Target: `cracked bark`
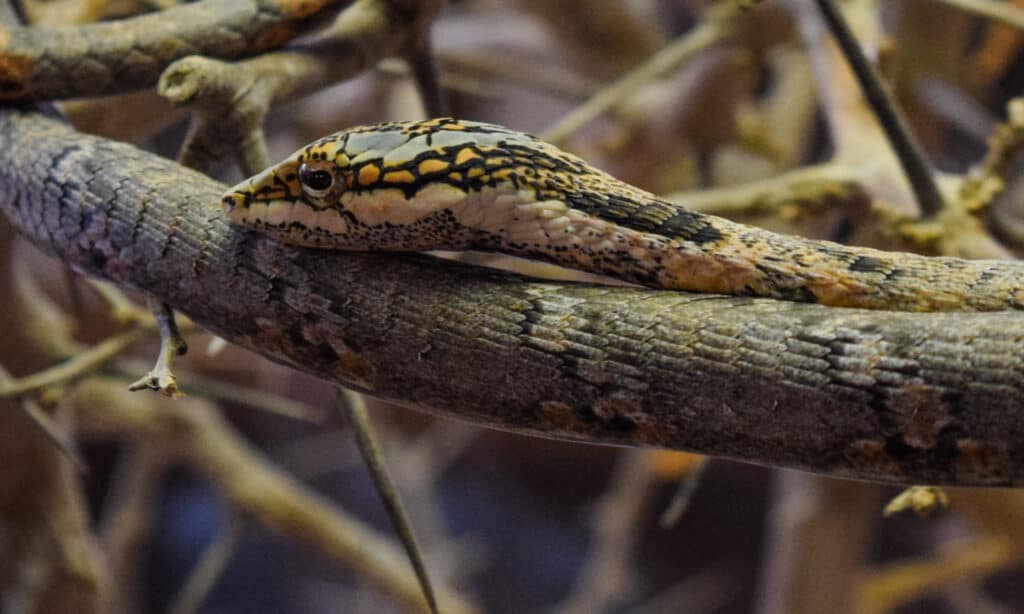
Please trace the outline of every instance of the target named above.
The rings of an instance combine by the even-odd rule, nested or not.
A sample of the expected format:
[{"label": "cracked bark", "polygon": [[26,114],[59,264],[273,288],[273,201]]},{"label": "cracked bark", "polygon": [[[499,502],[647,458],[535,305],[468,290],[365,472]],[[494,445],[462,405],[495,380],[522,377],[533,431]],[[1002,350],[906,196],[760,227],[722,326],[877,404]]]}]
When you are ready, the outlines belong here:
[{"label": "cracked bark", "polygon": [[289,247],[229,225],[219,211],[220,183],[128,145],[80,134],[60,122],[29,111],[0,111],[0,205],[25,237],[79,269],[155,295],[222,337],[301,370],[404,405],[518,432],[612,444],[661,446],[836,475],[903,483],[1024,484],[1024,314],[1004,312],[924,314],[864,311],[764,300],[538,281],[415,255],[326,252]]}]

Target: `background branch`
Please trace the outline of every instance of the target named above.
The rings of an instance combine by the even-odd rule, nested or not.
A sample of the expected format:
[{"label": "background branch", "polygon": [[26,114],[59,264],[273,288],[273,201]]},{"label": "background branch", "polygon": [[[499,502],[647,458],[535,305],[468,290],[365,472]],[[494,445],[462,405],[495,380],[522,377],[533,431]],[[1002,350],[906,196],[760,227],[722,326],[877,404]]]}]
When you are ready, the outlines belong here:
[{"label": "background branch", "polygon": [[[127,391],[123,381],[98,377],[82,384],[68,401],[90,433],[128,437],[161,446],[174,446],[179,459],[189,460],[196,470],[220,487],[236,512],[267,528],[302,541],[331,559],[356,570],[411,609],[425,609],[419,586],[399,548],[356,519],[343,513],[323,497],[281,471],[234,433],[210,405],[193,399],[175,402],[153,395],[140,402],[137,395]],[[462,596],[449,589],[437,585],[437,597],[444,611],[467,614],[476,610]],[[186,412],[178,408],[183,403],[188,404]],[[134,396],[135,402],[128,402],[127,396]]]},{"label": "background branch", "polygon": [[178,58],[194,54],[223,58],[239,58],[282,46],[301,32],[324,9],[336,4],[340,0],[202,0],[155,13],[112,22],[50,28],[5,28],[0,31],[0,100],[45,100],[114,94],[153,86],[164,68]]}]

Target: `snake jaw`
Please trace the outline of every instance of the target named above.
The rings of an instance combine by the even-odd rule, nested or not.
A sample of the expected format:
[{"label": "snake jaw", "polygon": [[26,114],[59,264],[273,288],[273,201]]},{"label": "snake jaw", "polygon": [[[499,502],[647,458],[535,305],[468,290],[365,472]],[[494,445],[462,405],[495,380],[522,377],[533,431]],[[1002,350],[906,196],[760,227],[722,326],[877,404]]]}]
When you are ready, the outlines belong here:
[{"label": "snake jaw", "polygon": [[338,208],[328,206],[325,200],[312,198],[304,192],[298,178],[301,163],[301,157],[288,160],[266,170],[255,176],[236,185],[226,192],[222,198],[222,206],[228,218],[232,223],[269,234],[291,243],[321,247],[332,242],[332,237],[345,235],[349,230],[348,222],[343,218]]},{"label": "snake jaw", "polygon": [[221,201],[224,212],[233,222],[249,226],[256,220],[261,219],[265,221],[268,212],[282,211],[302,202],[302,191],[297,178],[298,161],[287,161],[266,170],[234,186],[226,192]]}]

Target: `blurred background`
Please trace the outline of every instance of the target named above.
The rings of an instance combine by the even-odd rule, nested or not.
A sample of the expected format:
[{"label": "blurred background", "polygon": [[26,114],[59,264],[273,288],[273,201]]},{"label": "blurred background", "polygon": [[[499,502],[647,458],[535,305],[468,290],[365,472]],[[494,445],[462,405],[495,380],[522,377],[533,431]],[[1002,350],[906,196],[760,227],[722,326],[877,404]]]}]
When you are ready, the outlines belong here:
[{"label": "blurred background", "polygon": [[[1014,490],[948,489],[949,509],[883,516],[883,509],[901,488],[830,479],[714,458],[698,479],[704,459],[683,453],[590,446],[497,432],[369,400],[384,456],[409,511],[434,581],[484,612],[775,613],[1007,613],[1024,611],[1024,495]],[[695,0],[449,0],[431,24],[433,57],[453,114],[542,135],[630,183],[692,206],[785,232],[888,248],[964,256],[954,231],[920,229],[906,184],[810,1],[771,0],[742,12]],[[59,475],[80,493],[96,540],[86,548],[109,566],[93,580],[106,583],[120,611],[272,614],[410,611],[411,606],[310,540],[237,510],[234,494],[190,446],[247,441],[251,453],[327,498],[344,515],[388,537],[391,527],[329,385],[193,331],[177,377],[188,397],[170,402],[151,392],[118,393],[147,369],[158,343],[152,334],[70,392],[64,388],[39,401],[62,424],[80,421],[76,439],[88,473],[52,467],[2,485],[13,500],[34,488],[35,481]],[[1022,199],[1013,198],[1016,126],[1007,122],[1007,106],[1024,84],[1023,31],[984,16],[963,0],[849,1],[841,4],[870,56],[877,61],[949,191],[1008,254],[1019,252]],[[2,221],[0,364],[19,377],[118,332],[118,299],[82,282],[17,238]],[[389,58],[357,76],[270,110],[265,126],[271,159],[277,161],[307,142],[352,125],[423,117],[426,113],[406,63]],[[188,116],[151,92],[64,106],[80,129],[132,141],[173,159],[187,133]],[[26,12],[45,23],[117,18],[166,7],[166,0],[35,0]],[[10,582],[4,613],[58,611],[32,591],[23,548],[0,530],[0,571]],[[189,411],[221,438],[180,440],[131,422],[132,415],[153,417]],[[26,419],[0,434],[4,463],[34,463],[26,434],[37,428]],[[681,480],[695,489],[683,516],[670,528],[658,523]],[[573,276],[544,266],[476,255],[474,260],[540,275]],[[210,171],[229,184],[244,176],[238,166],[224,161]],[[997,165],[1000,191],[981,181]]]}]

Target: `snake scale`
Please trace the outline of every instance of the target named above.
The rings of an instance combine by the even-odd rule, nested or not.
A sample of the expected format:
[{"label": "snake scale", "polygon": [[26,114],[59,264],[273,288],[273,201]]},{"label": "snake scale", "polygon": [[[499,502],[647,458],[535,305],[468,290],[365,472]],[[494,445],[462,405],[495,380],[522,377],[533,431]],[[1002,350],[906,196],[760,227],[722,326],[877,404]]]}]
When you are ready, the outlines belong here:
[{"label": "snake scale", "polygon": [[983,311],[1024,309],[1024,265],[1015,262],[927,257],[790,237],[683,209],[621,181],[532,136],[489,124],[444,118],[422,121],[385,123],[338,132],[306,146],[282,162],[230,189],[222,203],[231,221],[265,232],[287,243],[324,248],[355,250],[469,250],[492,251],[547,261],[657,288],[767,297],[840,306],[907,311]]}]

